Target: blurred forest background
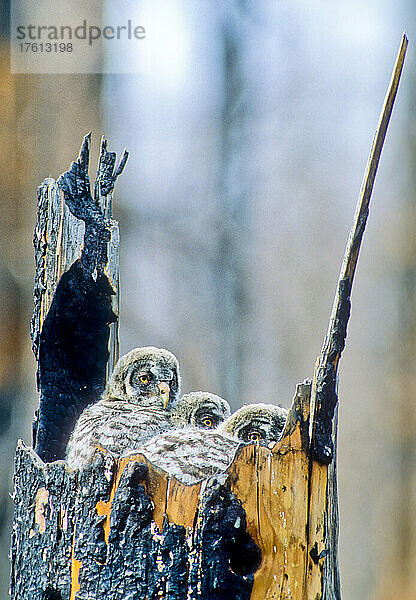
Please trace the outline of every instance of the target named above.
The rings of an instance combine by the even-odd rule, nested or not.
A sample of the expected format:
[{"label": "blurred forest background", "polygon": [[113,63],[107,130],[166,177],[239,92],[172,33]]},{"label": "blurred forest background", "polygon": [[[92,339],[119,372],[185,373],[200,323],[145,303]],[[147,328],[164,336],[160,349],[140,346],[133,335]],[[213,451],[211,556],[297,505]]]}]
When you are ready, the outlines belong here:
[{"label": "blurred forest background", "polygon": [[246,402],[264,401],[290,404],[296,383],[311,375],[325,334],[342,257],[372,139],[403,29],[409,36],[408,55],[379,170],[353,292],[347,344],[341,363],[339,436],[340,562],[344,600],[412,599],[416,597],[416,439],[415,435],[416,147],[416,4],[408,0],[337,0],[270,0],[217,2],[205,0],[144,0],[136,5],[152,4],[151,71],[146,75],[10,75],[8,41],[8,2],[1,0],[0,85],[1,118],[0,323],[0,599],[7,599],[13,453],[19,436],[30,443],[32,415],[37,405],[34,362],[29,338],[34,270],[32,239],[36,210],[36,188],[47,175],[57,178],[77,155],[83,135],[93,129],[93,170],[96,163],[100,135],[105,132],[111,150],[132,152],[129,162],[115,192],[115,213],[121,228],[121,352],[149,343],[172,349],[182,364],[183,391],[207,389],[227,397],[235,408]]}]

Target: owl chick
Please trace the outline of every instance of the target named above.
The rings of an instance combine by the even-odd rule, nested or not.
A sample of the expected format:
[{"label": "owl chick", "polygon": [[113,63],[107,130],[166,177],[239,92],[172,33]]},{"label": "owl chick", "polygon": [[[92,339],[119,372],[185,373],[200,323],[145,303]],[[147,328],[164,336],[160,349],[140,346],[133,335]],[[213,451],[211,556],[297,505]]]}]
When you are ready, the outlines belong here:
[{"label": "owl chick", "polygon": [[200,392],[191,392],[183,396],[172,406],[171,415],[173,425],[177,428],[192,426],[193,427],[205,429],[215,429],[221,423],[230,416],[231,412],[230,406],[228,402],[222,398],[212,393],[198,391]]},{"label": "owl chick", "polygon": [[250,443],[255,442],[267,446],[271,446],[279,439],[284,427],[288,413],[287,409],[277,405],[265,404],[260,403],[258,404],[244,405],[219,426],[218,431],[226,433],[240,440],[245,443]]},{"label": "owl chick", "polygon": [[72,469],[83,468],[93,453],[97,445],[101,445],[117,457],[126,451],[134,449],[152,437],[172,427],[169,408],[177,400],[180,384],[178,361],[174,355],[166,350],[153,347],[135,348],[122,357],[116,365],[101,399],[83,411],[71,435],[67,448],[67,463]]}]

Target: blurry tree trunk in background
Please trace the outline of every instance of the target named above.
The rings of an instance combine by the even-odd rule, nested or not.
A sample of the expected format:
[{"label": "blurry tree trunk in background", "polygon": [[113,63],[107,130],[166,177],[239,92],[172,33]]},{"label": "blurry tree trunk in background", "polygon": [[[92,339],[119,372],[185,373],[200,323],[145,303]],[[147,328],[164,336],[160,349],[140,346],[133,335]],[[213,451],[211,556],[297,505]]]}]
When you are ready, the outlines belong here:
[{"label": "blurry tree trunk in background", "polygon": [[[101,75],[10,74],[8,30],[9,24],[9,1],[0,0],[1,21],[0,58],[0,93],[2,112],[0,132],[0,152],[2,168],[0,172],[0,188],[2,207],[0,226],[0,298],[2,310],[0,346],[0,441],[2,452],[0,469],[0,599],[7,599],[10,567],[9,553],[12,510],[9,494],[12,488],[11,470],[17,437],[22,437],[30,441],[33,412],[38,403],[35,387],[35,363],[32,353],[29,333],[33,302],[32,288],[28,283],[34,279],[33,245],[33,231],[36,219],[36,190],[39,180],[61,170],[62,164],[67,164],[78,147],[80,138],[90,129],[101,131],[100,91]],[[31,5],[31,17],[36,21],[36,4]],[[45,153],[40,153],[35,153],[41,147]],[[96,161],[97,151],[92,159]]]},{"label": "blurry tree trunk in background", "polygon": [[416,596],[416,523],[415,518],[416,496],[416,413],[415,409],[416,387],[416,238],[415,234],[416,218],[416,177],[415,173],[416,159],[416,115],[414,110],[416,97],[416,78],[409,70],[406,76],[412,79],[408,101],[408,116],[402,142],[407,156],[408,195],[402,202],[401,214],[399,222],[401,233],[395,240],[394,255],[398,303],[398,328],[391,350],[395,397],[385,397],[383,409],[388,414],[393,414],[388,420],[390,431],[386,431],[386,435],[391,439],[393,459],[396,466],[394,479],[387,487],[395,504],[392,529],[393,537],[381,558],[382,562],[380,570],[381,576],[376,585],[375,600],[387,600],[391,598],[400,598],[400,600],[413,600]]},{"label": "blurry tree trunk in background", "polygon": [[[398,565],[395,571],[400,579],[395,591],[402,600],[411,600],[416,598],[416,524],[415,519],[416,497],[416,439],[415,434],[416,426],[415,409],[416,387],[416,241],[415,233],[416,215],[416,204],[414,196],[409,198],[405,213],[403,237],[409,245],[407,259],[401,266],[399,277],[399,303],[400,319],[399,323],[397,356],[398,403],[399,417],[397,421],[398,481],[397,493],[398,499],[398,516],[397,529]],[[416,162],[416,154],[413,147],[410,158]],[[412,189],[416,189],[416,180]]]},{"label": "blurry tree trunk in background", "polygon": [[247,118],[248,91],[247,78],[244,72],[244,33],[246,4],[245,0],[241,0],[232,4],[232,8],[225,16],[222,25],[223,62],[223,106],[221,116],[221,128],[220,187],[218,201],[218,256],[215,266],[214,278],[216,285],[216,297],[218,305],[219,358],[223,395],[231,401],[240,403],[243,396],[243,371],[245,348],[247,341],[245,321],[247,315],[246,266],[244,257],[247,243],[247,236],[241,233],[247,231],[247,173],[248,165],[245,157],[247,149]]},{"label": "blurry tree trunk in background", "polygon": [[[19,91],[19,83],[10,73],[8,47],[8,42],[3,38],[0,44],[0,66],[2,126],[0,128],[0,158],[2,166],[0,173],[0,188],[2,196],[2,207],[0,223],[0,300],[2,315],[0,322],[0,443],[2,451],[2,459],[0,463],[0,478],[3,483],[0,488],[0,597],[6,598],[9,570],[8,549],[10,537],[11,511],[9,493],[11,486],[10,475],[10,466],[13,462],[14,448],[18,431],[18,424],[25,396],[25,341],[28,342],[28,328],[29,316],[23,299],[29,290],[25,289],[25,279],[21,271],[32,258],[32,252],[26,253],[26,244],[30,248],[31,233],[27,239],[25,211],[24,178],[21,167],[25,160],[25,154],[20,141],[15,135],[16,104]],[[1,1],[0,8],[2,16],[7,14],[5,4]]]},{"label": "blurry tree trunk in background", "polygon": [[[400,504],[398,528],[397,532],[399,553],[399,562],[403,588],[398,587],[397,591],[403,600],[410,600],[416,597],[416,523],[415,519],[416,497],[416,413],[415,409],[416,387],[416,237],[415,233],[416,221],[416,140],[415,136],[416,116],[415,112],[416,90],[416,81],[414,73],[408,73],[411,79],[410,94],[408,101],[408,126],[406,130],[408,153],[408,172],[410,192],[405,200],[403,219],[403,228],[402,243],[405,245],[399,279],[399,322],[397,357],[397,371],[399,386],[399,407],[400,413],[398,423],[399,461],[399,474],[400,480],[398,490]],[[412,4],[413,18],[415,12]]]}]

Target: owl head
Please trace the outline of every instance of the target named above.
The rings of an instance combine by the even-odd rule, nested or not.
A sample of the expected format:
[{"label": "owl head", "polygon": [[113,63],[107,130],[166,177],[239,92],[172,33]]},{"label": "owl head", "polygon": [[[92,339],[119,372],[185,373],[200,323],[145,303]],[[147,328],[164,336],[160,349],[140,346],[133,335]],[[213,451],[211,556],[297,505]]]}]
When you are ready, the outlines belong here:
[{"label": "owl head", "polygon": [[198,391],[200,392],[191,392],[185,395],[173,405],[171,415],[172,421],[176,427],[186,427],[190,425],[202,429],[214,429],[228,417],[231,412],[229,403],[222,398],[212,393]]},{"label": "owl head", "polygon": [[154,347],[140,347],[132,350],[120,358],[115,367],[103,395],[105,400],[123,400],[143,406],[148,405],[154,406],[158,404],[165,408],[169,408],[171,404],[175,402],[179,394],[180,384],[179,366],[176,357],[167,350]]},{"label": "owl head", "polygon": [[261,445],[269,446],[277,441],[280,437],[284,427],[288,413],[287,409],[277,405],[265,404],[257,404],[245,405],[232,414],[225,422],[221,424],[218,430],[225,432],[246,443],[258,443]]}]

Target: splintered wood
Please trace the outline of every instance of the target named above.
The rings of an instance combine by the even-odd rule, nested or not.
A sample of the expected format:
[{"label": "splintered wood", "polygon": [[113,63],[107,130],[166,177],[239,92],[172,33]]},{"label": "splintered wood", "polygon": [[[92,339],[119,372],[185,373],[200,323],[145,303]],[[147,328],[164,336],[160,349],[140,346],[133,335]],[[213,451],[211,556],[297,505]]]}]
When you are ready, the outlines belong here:
[{"label": "splintered wood", "polygon": [[[310,479],[311,467],[308,451],[310,382],[298,385],[282,438],[271,450],[257,445],[242,446],[224,476],[188,487],[155,467],[141,454],[116,461],[103,449],[98,448],[89,468],[81,474],[73,472],[61,461],[46,465],[21,443],[16,458],[15,491],[15,521],[14,538],[19,551],[12,555],[12,598],[22,600],[38,598],[34,591],[53,590],[63,599],[82,600],[134,598],[201,599],[231,598],[249,600],[338,598],[337,592],[325,585],[325,561],[330,559],[335,565],[337,548],[328,544],[325,528],[327,506],[328,466],[318,466],[321,476],[318,486],[316,477]],[[31,569],[23,568],[21,561],[29,555],[34,563]],[[39,550],[35,557],[31,551],[35,545]],[[31,486],[25,490],[27,478],[31,481]],[[262,560],[256,559],[259,548]]]},{"label": "splintered wood", "polygon": [[37,199],[38,213],[34,236],[36,271],[34,294],[35,305],[31,331],[34,353],[38,358],[38,351],[39,337],[43,322],[49,310],[57,284],[62,274],[80,257],[84,235],[84,223],[72,216],[63,199],[63,195],[54,179],[48,178],[39,186]]}]

